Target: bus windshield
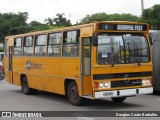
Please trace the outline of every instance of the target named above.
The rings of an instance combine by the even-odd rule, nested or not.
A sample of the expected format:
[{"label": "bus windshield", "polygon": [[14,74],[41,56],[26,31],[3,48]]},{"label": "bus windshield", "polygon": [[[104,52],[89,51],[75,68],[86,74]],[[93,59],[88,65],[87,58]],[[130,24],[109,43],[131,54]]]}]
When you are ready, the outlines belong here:
[{"label": "bus windshield", "polygon": [[150,54],[149,47],[147,40],[144,35],[138,34],[123,34],[125,33],[117,34],[108,34],[104,33],[106,34],[99,34],[98,37],[97,55],[97,63],[100,64],[111,64],[115,63],[119,64],[134,63],[142,63],[149,62],[150,58]]}]

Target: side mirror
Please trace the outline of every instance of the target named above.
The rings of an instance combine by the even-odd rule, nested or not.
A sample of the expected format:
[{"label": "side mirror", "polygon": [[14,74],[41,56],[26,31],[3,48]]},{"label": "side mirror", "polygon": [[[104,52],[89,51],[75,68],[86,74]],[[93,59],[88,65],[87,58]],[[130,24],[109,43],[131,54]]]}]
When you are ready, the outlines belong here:
[{"label": "side mirror", "polygon": [[93,38],[93,46],[97,46],[98,44],[98,39],[97,35],[94,35]]}]

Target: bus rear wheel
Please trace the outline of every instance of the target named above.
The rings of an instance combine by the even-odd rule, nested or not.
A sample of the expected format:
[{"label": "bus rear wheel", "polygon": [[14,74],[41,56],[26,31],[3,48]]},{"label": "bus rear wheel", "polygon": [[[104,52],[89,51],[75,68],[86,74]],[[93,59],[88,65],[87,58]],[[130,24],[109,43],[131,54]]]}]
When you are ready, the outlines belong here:
[{"label": "bus rear wheel", "polygon": [[127,98],[125,97],[113,97],[115,98],[111,98],[114,102],[118,103],[122,102]]},{"label": "bus rear wheel", "polygon": [[38,93],[37,92],[37,90],[35,89],[29,88],[28,81],[26,77],[23,77],[22,81],[21,85],[22,83],[22,92],[27,95],[34,94]]},{"label": "bus rear wheel", "polygon": [[78,106],[82,104],[83,100],[83,98],[79,96],[78,88],[76,83],[75,82],[71,82],[68,87],[68,93],[67,91],[68,98],[71,103],[72,104]]}]

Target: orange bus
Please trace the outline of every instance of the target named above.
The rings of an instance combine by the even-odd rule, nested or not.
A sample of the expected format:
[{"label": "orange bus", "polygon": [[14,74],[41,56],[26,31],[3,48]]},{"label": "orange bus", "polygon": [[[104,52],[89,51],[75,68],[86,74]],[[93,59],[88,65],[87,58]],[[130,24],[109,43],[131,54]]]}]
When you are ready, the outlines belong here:
[{"label": "orange bus", "polygon": [[81,25],[49,30],[34,32],[6,37],[5,44],[4,70],[5,74],[5,80],[14,85],[22,86],[22,91],[26,94],[33,94],[40,90],[51,92],[68,96],[69,101],[74,105],[80,105],[85,98],[96,99],[101,99],[109,97],[116,102],[122,102],[128,97],[143,94],[148,94],[153,92],[152,81],[152,59],[150,50],[150,46],[148,34],[149,27],[148,24],[135,22],[119,21],[104,21],[100,22],[94,22]]}]

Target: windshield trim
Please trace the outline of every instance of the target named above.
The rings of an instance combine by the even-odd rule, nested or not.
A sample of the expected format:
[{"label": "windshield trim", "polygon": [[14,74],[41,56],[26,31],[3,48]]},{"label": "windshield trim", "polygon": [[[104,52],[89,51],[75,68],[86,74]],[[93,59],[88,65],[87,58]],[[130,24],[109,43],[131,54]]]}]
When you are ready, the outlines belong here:
[{"label": "windshield trim", "polygon": [[[122,32],[118,33],[114,32],[108,33],[109,32],[105,33],[107,32],[103,32],[98,34],[97,35],[97,39],[99,35],[104,34],[108,34],[109,36],[113,35],[118,36],[118,35],[122,36],[123,40],[124,47],[123,45],[124,48],[123,48],[125,52],[124,53],[126,54],[126,48],[125,41],[123,37],[124,34],[135,34],[135,35],[144,37],[146,41],[146,45],[148,46],[146,46],[148,50],[148,61],[147,62],[141,61],[134,60],[136,61],[134,62],[126,62],[126,60],[123,62],[125,63],[113,63],[115,61],[112,61],[112,63],[105,64],[102,64],[98,63],[98,45],[99,45],[101,44],[98,44],[98,40],[97,42],[96,51],[96,63],[99,65],[111,65],[112,68],[115,64],[138,64],[138,66],[139,66],[144,63],[150,63],[151,61],[151,51],[149,42],[146,35],[145,35],[141,33],[133,33],[127,32],[129,33],[124,32],[126,33]],[[126,55],[125,54],[125,58],[123,59],[126,59]],[[102,45],[103,45],[102,43],[101,46]]]}]

